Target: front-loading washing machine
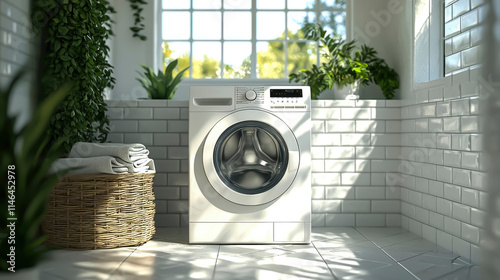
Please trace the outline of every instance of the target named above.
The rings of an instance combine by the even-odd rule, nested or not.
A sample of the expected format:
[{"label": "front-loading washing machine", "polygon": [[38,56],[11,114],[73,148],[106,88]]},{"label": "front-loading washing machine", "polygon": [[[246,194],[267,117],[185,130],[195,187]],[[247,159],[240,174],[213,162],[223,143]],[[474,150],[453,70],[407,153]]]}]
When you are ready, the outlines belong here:
[{"label": "front-loading washing machine", "polygon": [[310,88],[301,86],[194,86],[190,88],[189,121],[189,243],[235,244],[298,243],[309,243],[311,230],[311,162],[310,145],[311,139]]}]

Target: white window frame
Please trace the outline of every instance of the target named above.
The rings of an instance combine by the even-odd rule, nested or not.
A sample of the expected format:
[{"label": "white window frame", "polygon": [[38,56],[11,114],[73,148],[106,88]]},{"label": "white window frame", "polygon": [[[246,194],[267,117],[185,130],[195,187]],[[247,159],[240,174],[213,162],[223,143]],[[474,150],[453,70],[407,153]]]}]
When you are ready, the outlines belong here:
[{"label": "white window frame", "polygon": [[[416,2],[421,1],[428,1],[429,10],[425,11],[419,11],[424,14],[416,14],[417,10],[413,9],[413,21],[412,28],[413,32],[412,55],[412,79],[414,85],[423,84],[427,84],[434,81],[440,84],[444,77],[444,16],[444,0],[413,0],[413,7],[417,6]],[[426,33],[420,36],[425,36],[428,44],[425,50],[426,54],[424,59],[416,54],[418,50],[415,45],[417,38],[415,27],[417,17],[423,17],[428,20]],[[426,66],[422,69],[418,68],[417,65],[422,63]]]},{"label": "white window frame", "polygon": [[[274,79],[272,78],[257,78],[256,61],[257,52],[256,51],[256,43],[263,40],[257,40],[256,35],[256,17],[257,11],[256,4],[256,0],[253,0],[251,9],[252,17],[252,36],[251,40],[244,40],[252,43],[252,52],[251,57],[252,69],[251,78],[223,78],[209,79],[183,78],[182,84],[188,87],[192,85],[241,85],[279,85],[290,85],[288,77],[288,68],[285,66],[285,78]],[[156,47],[155,63],[157,64],[157,68],[161,68],[163,56],[162,49],[163,38],[162,37],[162,15],[163,9],[161,0],[156,1],[157,20],[155,26],[157,26],[155,31],[156,35],[155,43]],[[346,0],[346,16],[345,20],[346,34],[346,40],[350,40],[352,37],[352,29],[350,25],[351,21],[351,0]],[[287,11],[295,11],[300,12],[305,10],[287,9],[287,1],[285,0],[285,9],[270,9],[265,11],[285,11],[285,23],[287,22]],[[198,40],[193,40],[192,36],[190,36],[189,40],[182,40],[185,41],[189,41],[192,49],[192,42]],[[192,1],[191,4],[190,9],[186,9],[191,13],[195,11],[192,6]],[[288,65],[288,56],[286,53],[285,58],[285,65]],[[192,33],[193,19],[191,15],[191,31]],[[317,55],[317,64],[319,64],[320,55]],[[288,31],[287,24],[285,24],[285,33]],[[315,11],[317,16],[322,11]],[[282,41],[287,44],[290,39]],[[192,74],[192,66],[190,69],[190,77]],[[179,88],[180,93],[184,91],[182,88]],[[192,59],[192,51],[190,54],[190,59]],[[222,38],[220,41],[225,42]],[[219,11],[217,10],[209,10],[212,11]],[[272,40],[265,40],[267,41],[274,41]],[[223,27],[221,26],[221,32]],[[222,58],[223,53],[221,53]]]}]

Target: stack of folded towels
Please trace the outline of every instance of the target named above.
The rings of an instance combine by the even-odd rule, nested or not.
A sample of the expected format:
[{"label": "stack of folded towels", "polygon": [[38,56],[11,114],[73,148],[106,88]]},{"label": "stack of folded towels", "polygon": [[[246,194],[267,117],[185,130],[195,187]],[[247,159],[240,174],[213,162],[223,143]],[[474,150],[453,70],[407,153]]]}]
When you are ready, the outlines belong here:
[{"label": "stack of folded towels", "polygon": [[99,143],[76,142],[73,146],[68,158],[63,158],[56,160],[52,166],[51,171],[54,172],[70,168],[69,174],[102,174],[100,173],[111,174],[138,173],[155,173],[155,168],[153,160],[148,157],[150,151],[142,144]]}]

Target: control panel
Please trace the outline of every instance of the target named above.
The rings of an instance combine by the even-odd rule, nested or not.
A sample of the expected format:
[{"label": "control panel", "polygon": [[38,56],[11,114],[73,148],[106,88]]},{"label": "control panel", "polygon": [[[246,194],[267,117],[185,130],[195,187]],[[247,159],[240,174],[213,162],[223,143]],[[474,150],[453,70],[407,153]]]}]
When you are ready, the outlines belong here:
[{"label": "control panel", "polygon": [[272,109],[308,109],[306,100],[308,99],[309,93],[304,87],[298,87],[286,86],[282,87],[274,86],[263,86],[259,87],[247,86],[236,86],[235,88],[236,104],[244,106],[248,105],[252,106],[255,105],[260,107],[264,107]]}]

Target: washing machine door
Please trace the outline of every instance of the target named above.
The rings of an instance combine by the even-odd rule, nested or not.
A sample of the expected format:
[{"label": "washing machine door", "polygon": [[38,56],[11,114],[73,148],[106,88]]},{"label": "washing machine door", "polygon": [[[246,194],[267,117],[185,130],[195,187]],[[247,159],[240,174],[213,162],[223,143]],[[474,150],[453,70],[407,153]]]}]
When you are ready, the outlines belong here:
[{"label": "washing machine door", "polygon": [[295,137],[288,125],[275,115],[264,111],[256,110],[242,110],[226,116],[213,127],[207,137],[203,149],[203,163],[206,175],[214,189],[223,197],[232,202],[243,205],[260,205],[274,200],[281,196],[292,184],[298,171],[300,160],[299,148]]}]

